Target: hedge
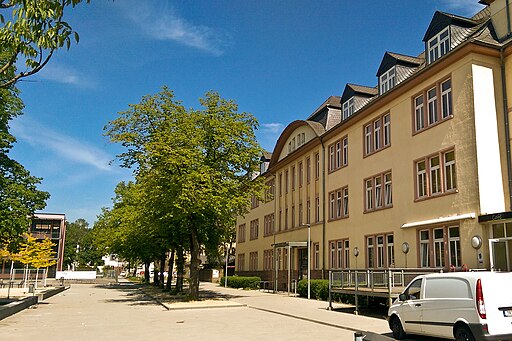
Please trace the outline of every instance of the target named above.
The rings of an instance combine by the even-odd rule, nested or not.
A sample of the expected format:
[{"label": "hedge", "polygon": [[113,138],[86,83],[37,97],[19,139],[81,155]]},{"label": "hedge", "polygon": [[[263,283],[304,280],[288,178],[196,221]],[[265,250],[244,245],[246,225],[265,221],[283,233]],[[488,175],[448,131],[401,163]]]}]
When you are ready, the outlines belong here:
[{"label": "hedge", "polygon": [[[228,276],[227,279],[227,286],[233,288],[256,289],[258,289],[260,284],[261,278],[256,276],[252,277],[234,276]],[[225,277],[221,277],[219,284],[223,287],[225,282]]]}]

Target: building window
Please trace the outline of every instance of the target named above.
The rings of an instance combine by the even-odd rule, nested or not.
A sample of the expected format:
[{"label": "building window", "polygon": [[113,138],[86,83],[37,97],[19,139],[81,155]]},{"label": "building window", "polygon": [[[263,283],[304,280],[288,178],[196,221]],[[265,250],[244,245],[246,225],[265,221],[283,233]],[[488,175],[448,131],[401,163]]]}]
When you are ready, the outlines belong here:
[{"label": "building window", "polygon": [[295,223],[295,206],[292,206],[291,209],[291,228],[294,228],[296,226]]},{"label": "building window", "polygon": [[320,220],[320,201],[319,197],[316,197],[315,200],[315,222],[319,222]]},{"label": "building window", "polygon": [[435,61],[446,54],[450,51],[449,30],[449,26],[448,26],[438,34],[432,38],[428,40],[427,44],[428,50],[427,57],[428,55],[428,60],[429,64]]},{"label": "building window", "polygon": [[345,136],[341,139],[336,141],[328,146],[329,159],[329,163],[328,167],[330,173],[345,166],[348,164],[348,137]]},{"label": "building window", "polygon": [[285,220],[284,224],[285,226],[285,230],[288,230],[288,208],[285,208],[285,215],[284,220]]},{"label": "building window", "polygon": [[251,208],[253,209],[258,207],[259,205],[259,201],[257,197],[255,196],[257,195],[252,195],[251,198]]},{"label": "building window", "polygon": [[301,201],[299,204],[299,210],[298,215],[299,213],[298,221],[299,219],[299,226],[302,226],[303,224],[303,205]]},{"label": "building window", "polygon": [[279,210],[279,231],[283,230],[282,229],[282,222],[283,224],[282,217],[282,210]]},{"label": "building window", "polygon": [[279,195],[281,198],[282,194],[283,184],[282,179],[283,181],[282,174],[281,172],[279,175]]},{"label": "building window", "polygon": [[438,117],[437,104],[438,104],[437,97],[437,90],[435,87],[427,91],[427,99],[428,121],[428,125],[432,125],[438,121]]},{"label": "building window", "polygon": [[461,267],[461,257],[460,250],[461,252],[460,239],[460,234],[458,226],[448,227],[448,237],[449,257],[450,265],[456,267]]},{"label": "building window", "polygon": [[319,153],[315,153],[315,179],[319,179],[320,175],[320,155]]},{"label": "building window", "polygon": [[245,229],[246,231],[246,224],[240,224],[238,228],[238,243],[241,243],[245,242],[246,238],[245,236],[246,234]]},{"label": "building window", "polygon": [[414,99],[415,115],[415,127],[416,131],[419,131],[425,128],[424,111],[424,103],[423,101],[424,99],[422,94],[421,96],[419,96]]},{"label": "building window", "polygon": [[289,172],[287,169],[285,172],[285,193],[288,193],[289,191]]},{"label": "building window", "polygon": [[269,202],[273,200],[274,199],[275,191],[275,181],[273,180],[271,180],[266,183],[265,196],[265,202]]},{"label": "building window", "polygon": [[342,155],[342,166],[347,166],[348,164],[348,138],[346,135],[342,140],[342,146],[343,150]]},{"label": "building window", "polygon": [[307,184],[309,184],[311,180],[311,159],[308,157],[306,160],[306,178]]},{"label": "building window", "polygon": [[365,203],[366,201],[365,207],[366,211],[370,211],[373,210],[373,180],[371,179],[369,179],[365,181],[365,192],[366,194],[365,199],[366,197]]},{"label": "building window", "polygon": [[343,187],[345,188],[338,189],[334,191],[329,193],[329,219],[334,220],[348,217],[348,187]]},{"label": "building window", "polygon": [[366,212],[392,207],[392,176],[390,171],[388,171],[364,180],[365,188],[365,212]]},{"label": "building window", "polygon": [[393,234],[389,234],[391,235],[387,235],[387,266],[389,267],[393,267],[395,263],[394,252],[394,238]]},{"label": "building window", "polygon": [[452,114],[452,108],[451,79],[449,79],[442,83],[441,84],[441,114],[443,119],[445,119],[451,116]]},{"label": "building window", "polygon": [[250,252],[249,257],[249,271],[257,271],[258,269],[258,252],[256,251],[254,252]]},{"label": "building window", "polygon": [[419,253],[420,267],[431,267],[431,263],[436,268],[460,267],[461,265],[460,242],[460,237],[459,226],[446,226],[442,227],[437,227],[418,231],[419,235],[419,244],[420,242]]},{"label": "building window", "polygon": [[313,245],[313,249],[314,255],[313,253],[314,261],[313,259],[314,269],[319,269],[320,267],[320,252],[319,243],[314,243]]},{"label": "building window", "polygon": [[291,169],[291,188],[293,192],[295,189],[295,181],[296,183],[295,174],[295,166],[292,166]]},{"label": "building window", "polygon": [[274,254],[273,249],[266,249],[268,250],[264,250],[264,259],[263,270],[272,270],[273,268],[273,264]]},{"label": "building window", "polygon": [[367,266],[370,268],[383,268],[393,266],[395,257],[394,252],[394,239],[393,234],[382,234],[380,235],[372,235],[366,237],[367,253]]},{"label": "building window", "polygon": [[365,148],[364,146],[365,156],[366,156],[376,152],[390,146],[391,144],[391,127],[390,114],[385,114],[370,122],[364,125],[364,138]]},{"label": "building window", "polygon": [[350,256],[349,243],[349,239],[343,239],[341,240],[335,240],[330,242],[330,257],[329,261],[331,269],[339,269],[348,268],[349,261],[348,257]]},{"label": "building window", "polygon": [[354,112],[354,99],[352,96],[351,98],[344,102],[343,105],[343,112],[342,119],[344,120],[351,116]]},{"label": "building window", "polygon": [[372,235],[371,237],[367,237],[367,267],[370,268],[374,268],[374,260],[375,256],[374,251],[374,238]]},{"label": "building window", "polygon": [[380,93],[381,95],[390,90],[395,86],[395,67],[392,67],[387,71],[379,77],[379,85]]},{"label": "building window", "polygon": [[456,171],[454,150],[450,150],[448,151],[442,152],[426,157],[415,162],[416,176],[416,200],[423,199],[443,194],[456,192]]},{"label": "building window", "polygon": [[237,271],[244,271],[245,263],[245,254],[242,253],[237,255]]},{"label": "building window", "polygon": [[255,219],[250,222],[250,240],[253,240],[258,239],[259,231],[259,219]]},{"label": "building window", "polygon": [[445,245],[443,232],[443,228],[437,228],[433,230],[434,241],[433,239],[434,249],[434,266],[437,267],[443,267],[445,266],[444,257],[444,251],[445,253],[444,245]]},{"label": "building window", "polygon": [[301,160],[298,165],[298,179],[299,187],[302,187],[303,183],[303,164]]},{"label": "building window", "polygon": [[308,199],[306,202],[306,223],[309,224],[311,223],[311,204],[309,198]]},{"label": "building window", "polygon": [[265,216],[264,217],[264,236],[269,236],[274,234],[275,226],[275,218],[273,213]]},{"label": "building window", "polygon": [[390,114],[387,114],[383,116],[383,145],[385,146],[389,146],[391,142],[391,133],[390,118]]},{"label": "building window", "polygon": [[437,124],[449,118],[453,117],[452,90],[451,83],[451,79],[447,79],[426,90],[413,98],[414,116],[414,133],[418,132]]}]

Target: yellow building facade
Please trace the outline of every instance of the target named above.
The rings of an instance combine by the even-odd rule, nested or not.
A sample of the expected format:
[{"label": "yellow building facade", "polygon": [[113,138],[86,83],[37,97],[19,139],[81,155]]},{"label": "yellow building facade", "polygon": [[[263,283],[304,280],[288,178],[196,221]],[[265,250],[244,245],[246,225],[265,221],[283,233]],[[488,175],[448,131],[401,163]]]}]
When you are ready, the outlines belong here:
[{"label": "yellow building facade", "polygon": [[486,8],[470,19],[436,11],[424,37],[425,52],[418,56],[407,56],[387,51],[377,72],[378,84],[372,87],[347,84],[341,96],[330,96],[308,119],[291,122],[279,137],[268,164],[259,176],[264,177],[269,189],[261,203],[254,199],[250,211],[237,219],[236,272],[241,275],[257,275],[278,285],[278,289],[286,289],[288,275],[297,280],[305,276],[309,259],[312,278],[326,278],[328,270],[339,269],[423,268],[448,271],[467,268],[494,269],[508,271],[512,269],[512,236],[510,123],[512,108],[512,47],[509,21],[512,13],[507,0],[485,0]]}]

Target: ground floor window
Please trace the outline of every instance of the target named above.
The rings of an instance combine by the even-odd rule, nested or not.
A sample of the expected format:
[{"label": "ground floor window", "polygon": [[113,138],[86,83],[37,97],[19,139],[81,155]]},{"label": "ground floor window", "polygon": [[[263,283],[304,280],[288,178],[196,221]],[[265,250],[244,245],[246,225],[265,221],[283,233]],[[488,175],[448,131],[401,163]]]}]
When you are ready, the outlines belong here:
[{"label": "ground floor window", "polygon": [[272,248],[267,250],[264,250],[264,259],[263,270],[272,270],[273,266],[274,253]]},{"label": "ground floor window", "polygon": [[254,271],[258,270],[258,252],[256,251],[254,252],[250,252],[249,257],[249,271]]},{"label": "ground floor window", "polygon": [[418,255],[419,263],[420,267],[434,267],[436,268],[461,267],[461,258],[460,235],[459,226],[438,226],[435,227],[418,230],[418,238],[419,242]]},{"label": "ground floor window", "polygon": [[237,259],[237,271],[244,271],[245,255],[245,254],[241,253],[243,254],[238,254]]},{"label": "ground floor window", "polygon": [[394,237],[392,233],[385,234],[370,235],[366,237],[366,264],[368,268],[384,268],[392,266],[394,263],[395,256],[394,253]]},{"label": "ground floor window", "polygon": [[314,243],[313,246],[313,261],[314,269],[319,269],[320,267],[320,252],[319,243]]},{"label": "ground floor window", "polygon": [[347,239],[338,240],[330,241],[330,256],[329,261],[331,269],[338,269],[349,268],[349,258],[350,254],[349,245],[349,240]]}]

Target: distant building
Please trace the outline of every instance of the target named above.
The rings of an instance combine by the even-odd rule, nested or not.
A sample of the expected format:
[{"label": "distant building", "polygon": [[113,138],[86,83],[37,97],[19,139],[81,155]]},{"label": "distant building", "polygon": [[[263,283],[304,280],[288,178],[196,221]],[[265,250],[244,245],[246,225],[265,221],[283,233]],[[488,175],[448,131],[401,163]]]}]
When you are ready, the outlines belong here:
[{"label": "distant building", "polygon": [[307,269],[308,225],[311,233],[311,273],[313,278],[326,278],[329,270],[357,269],[424,268],[434,271],[470,268],[482,268],[512,271],[512,162],[511,147],[512,59],[511,6],[504,0],[481,0],[487,7],[470,18],[439,12],[435,12],[423,38],[424,51],[416,57],[386,51],[379,66],[375,66],[376,80],[374,85],[364,86],[347,83],[338,96],[330,96],[310,117],[289,123],[277,141],[269,162],[263,162],[260,177],[264,177],[268,190],[263,202],[252,199],[249,213],[237,218],[236,272],[241,275],[257,275],[276,284],[279,290],[289,288],[289,272],[294,280],[304,277]]},{"label": "distant building", "polygon": [[57,271],[62,271],[64,255],[64,247],[66,231],[65,224],[65,214],[35,213],[30,226],[30,234],[39,240],[46,238],[49,238],[55,244],[54,249],[56,256],[57,263],[48,269],[48,277],[55,277]]}]

